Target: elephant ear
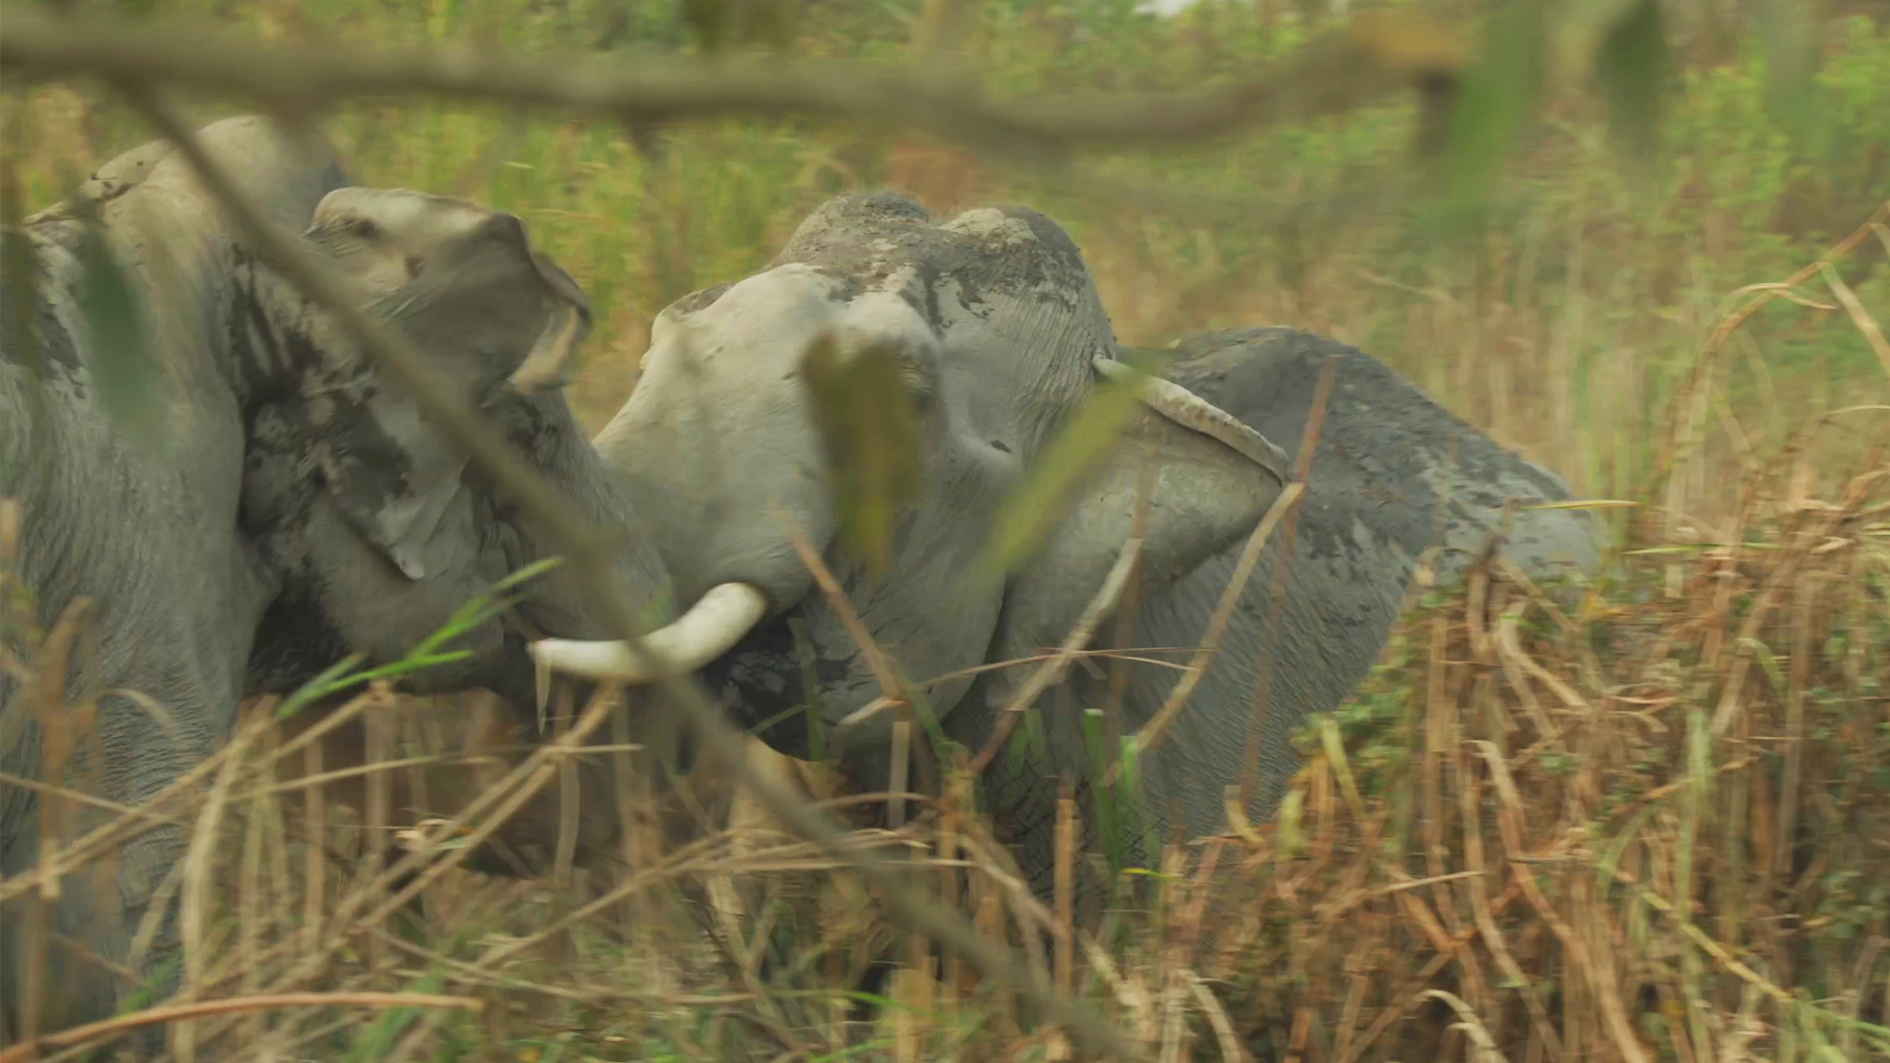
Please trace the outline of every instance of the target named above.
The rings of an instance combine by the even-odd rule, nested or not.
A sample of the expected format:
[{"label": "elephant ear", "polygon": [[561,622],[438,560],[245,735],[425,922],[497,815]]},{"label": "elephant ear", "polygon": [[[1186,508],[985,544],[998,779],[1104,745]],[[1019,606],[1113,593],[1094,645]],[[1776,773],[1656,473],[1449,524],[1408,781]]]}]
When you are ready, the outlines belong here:
[{"label": "elephant ear", "polygon": [[[1048,535],[1039,552],[1012,581],[998,638],[1003,659],[1013,659],[1062,642],[1114,568],[1134,527],[1139,478],[1147,475],[1149,504],[1141,556],[1142,585],[1149,594],[1172,585],[1213,556],[1246,539],[1287,483],[1285,455],[1279,448],[1229,414],[1170,381],[1153,377],[1141,381],[1140,406],[1111,457],[1078,491],[1069,512]],[[1098,376],[1122,379],[1130,372],[1121,362],[1098,358]]]},{"label": "elephant ear", "polygon": [[543,331],[523,362],[510,378],[512,386],[527,393],[561,388],[566,385],[572,356],[589,334],[593,325],[593,309],[586,295],[576,281],[546,253],[532,250],[530,256],[540,278],[546,283],[556,302]]},{"label": "elephant ear", "polygon": [[[450,565],[471,534],[470,529],[443,529],[440,525],[461,485],[469,457],[445,435],[427,423],[416,403],[369,379],[361,382],[326,421],[316,455],[334,503],[350,524],[412,580],[427,579]],[[546,314],[536,340],[507,379],[513,389],[527,393],[562,388],[573,353],[592,330],[592,306],[576,281],[548,255],[534,250],[515,218],[507,235],[516,251],[527,257],[543,286]]]},{"label": "elephant ear", "polygon": [[417,404],[404,395],[391,393],[381,386],[370,384],[358,400],[344,403],[329,420],[316,447],[316,457],[332,500],[346,520],[410,579],[420,580],[441,566],[433,564],[429,544],[461,483],[468,458],[443,434],[426,423]]}]

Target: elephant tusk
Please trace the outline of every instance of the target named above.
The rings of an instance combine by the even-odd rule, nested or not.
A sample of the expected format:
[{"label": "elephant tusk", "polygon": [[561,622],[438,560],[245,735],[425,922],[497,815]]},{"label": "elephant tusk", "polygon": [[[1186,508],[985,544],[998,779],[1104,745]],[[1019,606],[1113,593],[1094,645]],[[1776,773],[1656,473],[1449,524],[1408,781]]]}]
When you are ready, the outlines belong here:
[{"label": "elephant tusk", "polygon": [[[1182,426],[1213,438],[1251,460],[1270,473],[1282,487],[1289,481],[1286,455],[1282,449],[1243,422],[1190,391],[1162,377],[1144,376],[1138,396],[1142,403]],[[1131,382],[1137,374],[1125,362],[1098,355],[1093,361],[1098,374],[1113,381]]]},{"label": "elephant tusk", "polygon": [[[643,642],[649,654],[662,658],[679,672],[692,672],[729,650],[765,616],[769,607],[768,595],[758,588],[744,582],[721,583],[704,594],[682,617],[646,636]],[[551,638],[535,641],[527,648],[537,667],[538,693],[541,703],[547,697],[549,676],[552,671],[629,683],[647,682],[657,674],[652,662],[638,659],[627,643],[619,640],[572,640]]]}]

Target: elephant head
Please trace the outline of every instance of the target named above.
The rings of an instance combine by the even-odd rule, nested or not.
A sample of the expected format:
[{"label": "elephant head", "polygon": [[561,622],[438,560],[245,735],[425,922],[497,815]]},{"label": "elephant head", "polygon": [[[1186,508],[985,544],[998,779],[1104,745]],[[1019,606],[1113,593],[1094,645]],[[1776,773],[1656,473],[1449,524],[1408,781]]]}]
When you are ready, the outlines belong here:
[{"label": "elephant head", "polygon": [[[884,765],[892,713],[839,726],[883,692],[866,657],[793,548],[789,525],[821,551],[874,642],[921,682],[1027,654],[1063,639],[1118,558],[1135,518],[1137,459],[1146,452],[1155,470],[1142,551],[1148,581],[1159,588],[1247,534],[1284,485],[1281,452],[1259,434],[1187,391],[1161,381],[1147,381],[1127,439],[1079,486],[1057,530],[1019,572],[996,573],[981,565],[994,511],[1017,491],[1101,380],[1120,374],[1111,327],[1079,249],[1051,219],[1025,208],[979,209],[940,221],[907,196],[869,193],[831,200],[806,220],[770,266],[756,276],[684,297],[657,317],[637,388],[595,443],[641,511],[662,519],[653,537],[682,601],[713,594],[739,600],[758,622],[714,660],[686,659],[747,725],[778,719],[760,737],[790,756],[809,754],[808,704],[858,771]],[[876,575],[841,545],[838,516],[801,358],[821,334],[833,335],[842,354],[870,347],[892,354],[919,426],[923,486],[896,524],[890,568]],[[556,670],[594,677],[640,678],[621,644],[550,638],[533,646],[538,661]],[[930,690],[932,709],[945,718],[958,711],[973,679],[949,678]],[[802,664],[795,631],[811,646],[811,666]]]},{"label": "elephant head", "polygon": [[[354,651],[376,664],[398,658],[503,576],[543,557],[542,535],[468,464],[468,456],[348,344],[328,336],[325,316],[303,305],[288,315],[313,343],[339,352],[309,384],[258,410],[247,471],[243,515],[285,583],[262,622],[249,672],[249,693],[288,690]],[[344,188],[323,199],[306,234],[308,244],[357,287],[370,314],[411,340],[542,474],[588,512],[620,524],[629,522],[561,393],[563,367],[591,328],[591,308],[579,285],[531,240],[519,218],[464,200],[405,190]],[[485,620],[458,645],[475,651],[471,659],[417,673],[413,685],[427,691],[490,685],[522,699],[527,671],[503,668],[506,629],[497,617]],[[532,631],[588,632],[580,590],[570,576],[553,573],[516,613]],[[633,538],[617,558],[632,590],[646,601],[668,591],[659,558]]]}]

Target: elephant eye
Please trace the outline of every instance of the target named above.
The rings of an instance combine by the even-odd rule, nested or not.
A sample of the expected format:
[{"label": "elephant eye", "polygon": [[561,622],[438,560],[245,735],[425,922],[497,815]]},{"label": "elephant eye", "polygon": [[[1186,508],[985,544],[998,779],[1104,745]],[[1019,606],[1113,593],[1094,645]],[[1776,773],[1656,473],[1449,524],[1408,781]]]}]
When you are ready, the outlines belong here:
[{"label": "elephant eye", "polygon": [[907,394],[916,412],[923,414],[928,412],[933,408],[936,396],[933,382],[929,375],[919,372],[910,371],[902,374]]}]

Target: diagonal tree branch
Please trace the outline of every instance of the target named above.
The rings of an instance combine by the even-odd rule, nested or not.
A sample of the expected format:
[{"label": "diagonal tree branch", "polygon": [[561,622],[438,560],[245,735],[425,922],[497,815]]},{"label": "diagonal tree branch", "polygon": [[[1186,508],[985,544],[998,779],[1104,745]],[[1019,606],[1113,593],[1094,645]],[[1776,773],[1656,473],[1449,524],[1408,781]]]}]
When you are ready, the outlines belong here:
[{"label": "diagonal tree branch", "polygon": [[975,80],[927,67],[912,72],[850,61],[640,59],[634,66],[601,60],[527,59],[502,52],[462,46],[396,50],[314,43],[269,42],[221,31],[161,29],[87,18],[51,19],[16,10],[0,28],[0,67],[14,80],[91,76],[247,95],[280,110],[320,110],[352,97],[406,95],[442,96],[613,118],[640,124],[731,116],[778,118],[807,115],[894,126],[1015,158],[1052,161],[1076,149],[1173,146],[1356,109],[1403,89],[1439,92],[1457,79],[1469,59],[1452,28],[1414,14],[1372,13],[1356,17],[1346,29],[1309,43],[1289,59],[1226,85],[1185,93],[1109,93],[1003,98],[990,97]]},{"label": "diagonal tree branch", "polygon": [[[610,540],[538,477],[406,339],[368,318],[340,284],[312,255],[270,224],[219,163],[209,156],[192,130],[155,85],[114,78],[130,104],[147,116],[190,162],[203,181],[280,273],[326,309],[415,400],[432,421],[455,439],[487,473],[555,534],[566,556],[593,594],[593,606],[639,658],[646,655],[640,616],[618,584],[609,560]],[[849,846],[828,817],[749,768],[741,735],[691,677],[676,675],[666,661],[657,660],[656,683],[679,705],[701,739],[730,765],[739,782],[795,830],[872,881],[900,921],[969,960],[983,973],[1006,983],[1099,1055],[1123,1060],[1141,1057],[1120,1031],[1091,1010],[1033,978],[1009,952],[977,933],[963,917],[903,883],[903,868]]]}]

